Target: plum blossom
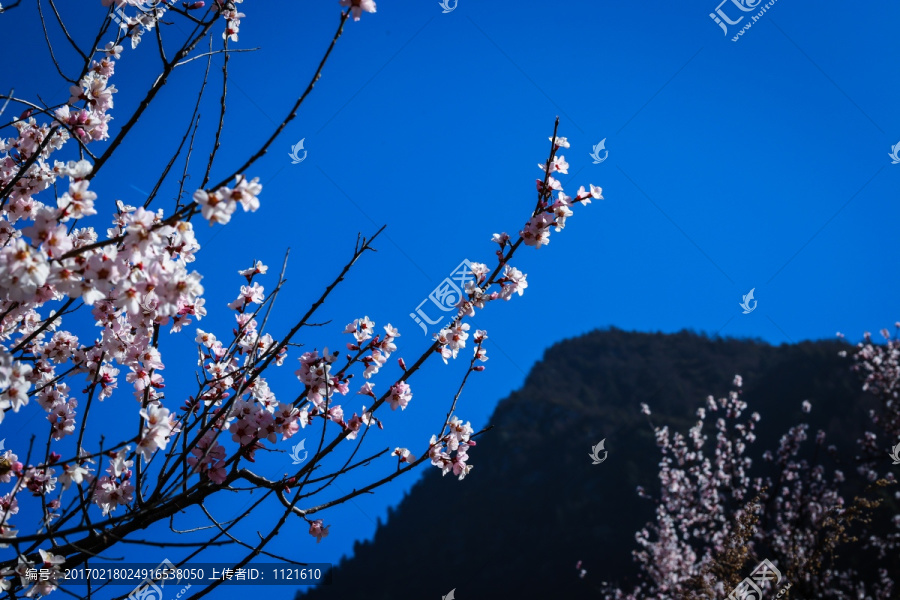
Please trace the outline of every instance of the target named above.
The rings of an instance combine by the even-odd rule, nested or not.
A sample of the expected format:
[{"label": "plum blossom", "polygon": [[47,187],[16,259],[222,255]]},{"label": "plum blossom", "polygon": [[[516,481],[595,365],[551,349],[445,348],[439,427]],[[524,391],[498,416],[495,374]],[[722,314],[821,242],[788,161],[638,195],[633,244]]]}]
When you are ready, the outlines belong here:
[{"label": "plum blossom", "polygon": [[308,411],[299,409],[290,404],[279,403],[278,408],[274,414],[274,432],[282,434],[282,440],[288,439],[294,435],[300,428],[305,428],[309,422],[309,415]]},{"label": "plum blossom", "polygon": [[223,40],[238,41],[239,26],[242,18],[246,16],[245,14],[233,9],[225,9],[222,13],[226,21],[226,27],[222,35]]},{"label": "plum blossom", "polygon": [[435,338],[439,345],[438,349],[445,364],[448,358],[456,358],[460,349],[465,347],[465,343],[469,336],[468,331],[470,327],[469,323],[454,322],[450,326],[439,331],[435,336]]},{"label": "plum blossom", "polygon": [[63,466],[63,470],[58,479],[63,490],[68,489],[73,484],[80,485],[85,482],[89,482],[92,478],[90,467],[86,467],[81,464],[68,464]]},{"label": "plum blossom", "polygon": [[22,463],[18,461],[18,456],[10,450],[6,450],[0,457],[0,483],[9,483],[14,475],[17,475],[21,473],[23,467]]},{"label": "plum blossom", "polygon": [[376,3],[372,0],[340,0],[340,5],[343,7],[350,7],[350,11],[354,20],[359,22],[362,11],[372,13],[376,13]]},{"label": "plum blossom", "polygon": [[69,399],[67,402],[61,401],[55,404],[51,409],[47,417],[51,424],[51,435],[54,440],[59,440],[68,435],[74,434],[75,426],[75,409],[78,402],[74,399]]},{"label": "plum blossom", "polygon": [[212,349],[217,341],[215,334],[210,333],[206,332],[198,328],[197,330],[197,334],[195,338],[195,342],[203,345],[208,348]]},{"label": "plum blossom", "polygon": [[309,534],[316,538],[317,543],[321,542],[323,538],[328,536],[329,532],[329,526],[324,526],[324,522],[321,518],[310,522]]},{"label": "plum blossom", "polygon": [[415,458],[410,452],[407,448],[402,448],[396,447],[392,453],[392,456],[397,456],[399,459],[399,463],[407,463],[411,464],[415,462]]},{"label": "plum blossom", "polygon": [[589,184],[590,191],[586,191],[583,186],[579,187],[576,197],[576,201],[582,202],[586,204],[590,203],[589,197],[595,199],[603,200],[602,192],[602,188]]},{"label": "plum blossom", "polygon": [[266,274],[269,268],[260,261],[256,261],[253,267],[237,272],[241,275],[247,278],[248,284],[256,274]]},{"label": "plum blossom", "polygon": [[[662,455],[659,474],[660,492],[655,519],[636,534],[639,549],[632,553],[642,572],[641,581],[632,591],[605,587],[604,599],[675,598],[693,596],[696,591],[707,588],[723,598],[728,591],[710,575],[718,557],[747,524],[739,520],[749,511],[766,510],[763,521],[752,529],[748,549],[765,547],[766,556],[785,574],[815,567],[819,576],[801,581],[808,597],[891,597],[893,582],[886,578],[874,584],[863,583],[851,568],[820,568],[803,549],[816,547],[822,541],[822,531],[834,526],[831,518],[846,515],[840,486],[846,480],[843,472],[835,469],[829,477],[824,465],[812,465],[799,453],[807,439],[808,424],[791,427],[781,438],[776,451],[765,451],[761,457],[776,469],[775,476],[750,477],[753,462],[747,450],[756,441],[755,428],[761,417],[757,412],[743,418],[748,405],[741,397],[742,378],[736,375],[732,392],[717,401],[710,396],[706,408],[698,408],[699,421],[685,434],[658,427],[654,431]],[[871,532],[864,545],[894,554],[899,547],[897,535]],[[865,463],[859,471],[873,482],[879,475]],[[875,436],[869,432],[862,446],[874,442]],[[816,436],[816,445],[824,444],[824,432]],[[641,412],[649,414],[649,407],[641,403]],[[704,433],[713,419],[711,436]],[[812,406],[804,400],[804,413]],[[641,487],[638,496],[649,497]],[[715,411],[723,417],[707,417]],[[715,438],[711,448],[708,438]]]},{"label": "plum blossom", "polygon": [[499,280],[502,286],[502,290],[500,293],[500,297],[508,301],[515,292],[521,297],[528,285],[525,274],[510,265],[505,265],[503,277]]},{"label": "plum blossom", "polygon": [[55,470],[51,468],[41,468],[29,467],[25,472],[23,480],[25,487],[31,491],[36,496],[40,496],[48,494],[56,489],[57,479],[55,476]]},{"label": "plum blossom", "polygon": [[211,192],[200,189],[194,192],[193,199],[201,208],[201,212],[204,218],[208,220],[211,226],[216,223],[227,224],[239,203],[246,212],[254,212],[260,207],[258,196],[263,187],[258,183],[259,178],[253,178],[249,183],[243,175],[237,175],[235,189],[224,186]]},{"label": "plum blossom", "polygon": [[146,421],[138,447],[143,456],[145,461],[149,461],[153,453],[158,449],[165,449],[171,435],[180,430],[180,425],[175,421],[175,417],[171,415],[169,410],[157,404],[151,404],[139,412]]},{"label": "plum blossom", "polygon": [[97,484],[94,490],[93,500],[101,509],[104,516],[107,516],[110,512],[114,512],[118,507],[130,504],[133,500],[134,487],[131,483],[130,479],[125,479],[117,480],[109,476],[103,476],[97,480]]},{"label": "plum blossom", "polygon": [[374,326],[374,322],[370,321],[367,315],[365,317],[355,320],[347,325],[343,331],[343,333],[348,333],[353,335],[358,345],[372,338]]},{"label": "plum blossom", "polygon": [[40,574],[37,580],[28,582],[34,584],[25,595],[30,598],[46,596],[56,590],[59,586],[60,580],[64,579],[64,572],[62,566],[65,562],[65,557],[41,549],[38,551],[42,561],[32,567],[39,570]]},{"label": "plum blossom", "polygon": [[475,441],[470,438],[474,432],[469,422],[464,422],[456,416],[448,423],[450,432],[439,439],[435,435],[430,438],[428,455],[432,465],[441,468],[443,476],[451,472],[461,480],[472,471],[473,466],[468,464],[468,449],[476,445]]},{"label": "plum blossom", "polygon": [[234,310],[243,311],[248,304],[261,304],[265,299],[264,288],[256,282],[253,282],[251,286],[241,286],[240,295],[227,306]]},{"label": "plum blossom", "polygon": [[399,406],[404,411],[412,397],[410,386],[405,381],[401,381],[394,384],[391,388],[391,392],[388,400],[392,410],[396,410]]},{"label": "plum blossom", "polygon": [[[260,179],[238,174],[232,182],[178,195],[173,213],[150,201],[102,196],[109,187],[94,178],[104,164],[103,151],[84,148],[109,138],[118,91],[114,82],[125,36],[135,48],[144,32],[160,25],[168,4],[133,0],[102,0],[105,6],[115,6],[122,27],[115,40],[92,50],[85,72],[68,91],[68,103],[40,116],[46,123],[26,113],[12,123],[12,137],[0,140],[0,189],[6,189],[0,215],[0,422],[27,407],[45,417],[46,464],[24,466],[10,450],[0,454],[0,483],[22,483],[0,498],[0,548],[17,533],[9,518],[20,518],[19,501],[30,495],[39,497],[42,532],[56,517],[69,518],[80,494],[95,506],[84,507],[125,524],[167,506],[185,488],[204,494],[245,476],[256,451],[289,439],[317,418],[349,440],[358,439],[364,426],[385,429],[374,407],[405,410],[413,396],[408,381],[421,366],[421,360],[399,361],[404,377],[376,396],[376,379],[401,343],[399,330],[389,323],[378,330],[367,315],[348,324],[343,332],[352,335],[346,355],[310,344],[303,348],[295,374],[301,385],[287,397],[275,393],[281,380],[264,371],[282,366],[289,347],[303,347],[296,330],[278,339],[266,331],[268,313],[256,310],[267,298],[261,279],[269,268],[259,261],[240,271],[235,300],[228,304],[235,319],[233,328],[181,330],[208,315],[201,273],[191,270],[201,251],[191,220],[199,213],[211,225],[229,223],[238,206],[247,213],[260,209]],[[524,292],[527,277],[507,263],[521,243],[539,247],[549,242],[550,229],[562,230],[573,215],[573,206],[600,191],[573,200],[564,194],[558,173],[567,174],[570,166],[555,150],[569,145],[565,138],[555,138],[554,152],[544,164],[545,180],[538,182],[539,206],[528,216],[521,241],[501,232],[492,236],[497,263],[469,262],[473,276],[454,320],[438,333],[436,348],[445,362],[466,347],[471,325],[462,320],[493,301]],[[140,431],[122,423],[123,436],[104,445],[114,450],[91,455],[78,448],[76,459],[66,459],[87,414],[114,409],[107,401],[126,392],[117,386],[123,376]],[[472,426],[454,416],[427,451],[432,464],[462,480],[471,472]],[[197,357],[196,388],[166,387],[172,362],[166,345],[185,342]],[[235,0],[212,7],[225,20],[224,39],[236,42],[243,16]],[[475,330],[471,370],[481,370],[487,358],[484,330]],[[372,0],[344,0],[340,3],[355,20],[377,8]],[[355,391],[373,399],[359,411],[346,410],[336,400]],[[150,481],[159,467],[171,478],[161,498]],[[321,519],[310,522],[310,534],[320,542],[330,531]],[[53,159],[69,143],[69,151],[92,160],[62,161]],[[407,448],[394,449],[399,465],[417,460]],[[50,570],[62,559],[42,550],[41,557]],[[209,179],[187,172],[181,182]],[[28,594],[39,595],[53,590],[34,586]],[[139,481],[149,492],[137,503]],[[202,1],[184,4],[185,11],[201,8]],[[70,316],[80,309],[83,324]],[[159,449],[167,455],[150,462]]]},{"label": "plum blossom", "polygon": [[215,435],[210,431],[201,438],[196,447],[191,450],[191,456],[187,458],[187,463],[192,467],[194,472],[201,472],[212,481],[218,484],[224,483],[227,476],[224,466],[226,455],[225,449],[214,439]]},{"label": "plum blossom", "polygon": [[7,300],[15,302],[27,302],[35,295],[36,291],[46,283],[50,273],[50,265],[49,258],[43,250],[38,250],[31,247],[21,238],[0,249],[0,289],[4,289]]}]

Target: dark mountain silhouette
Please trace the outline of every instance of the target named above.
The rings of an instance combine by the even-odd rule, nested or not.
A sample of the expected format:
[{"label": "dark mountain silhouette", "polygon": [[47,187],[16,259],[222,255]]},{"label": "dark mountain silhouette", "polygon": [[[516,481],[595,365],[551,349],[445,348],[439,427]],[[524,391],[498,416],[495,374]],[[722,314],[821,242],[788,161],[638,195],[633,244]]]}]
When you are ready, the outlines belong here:
[{"label": "dark mountain silhouette", "polygon": [[[669,425],[684,433],[696,420],[695,413],[709,395],[726,396],[736,373],[744,376],[744,400],[763,416],[750,455],[756,459],[767,449],[774,450],[781,435],[796,422],[810,422],[810,438],[822,428],[850,461],[875,401],[862,392],[858,377],[849,370],[851,359],[838,356],[852,347],[836,340],[773,346],[761,341],[711,338],[688,332],[673,334],[636,333],[610,329],[559,342],[547,350],[521,388],[499,403],[491,418],[492,430],[480,437],[472,455],[475,468],[463,482],[430,469],[377,530],[372,542],[356,543],[352,557],[334,568],[332,585],[297,594],[303,600],[417,600],[442,597],[455,587],[458,600],[501,597],[525,600],[598,598],[596,592],[576,577],[575,562],[583,560],[592,581],[632,582],[637,573],[630,553],[636,546],[633,534],[653,518],[653,504],[636,496],[638,484],[656,494],[659,453],[650,427],[638,404],[651,405],[653,425]],[[608,459],[600,465],[591,465],[590,448],[605,437]],[[812,414],[802,414],[801,403],[807,398],[814,404]],[[843,466],[850,477],[854,468]]]}]

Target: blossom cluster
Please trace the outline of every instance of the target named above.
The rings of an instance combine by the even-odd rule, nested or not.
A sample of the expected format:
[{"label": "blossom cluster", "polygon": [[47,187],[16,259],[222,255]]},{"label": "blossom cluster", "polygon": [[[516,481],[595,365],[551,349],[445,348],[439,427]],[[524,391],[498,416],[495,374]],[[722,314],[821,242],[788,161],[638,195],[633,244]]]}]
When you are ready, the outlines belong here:
[{"label": "blossom cluster", "polygon": [[[488,302],[500,299],[508,301],[515,295],[522,296],[528,286],[526,274],[507,263],[520,243],[538,248],[549,243],[550,227],[554,227],[557,232],[564,228],[568,217],[573,215],[571,208],[576,203],[590,204],[592,199],[603,199],[601,188],[589,183],[589,192],[581,185],[574,199],[564,193],[561,182],[551,174],[558,173],[568,174],[568,165],[563,155],[556,156],[558,149],[571,147],[566,137],[549,137],[551,144],[551,153],[546,163],[537,165],[546,173],[544,179],[538,179],[536,185],[538,194],[537,205],[528,221],[519,233],[519,239],[513,242],[507,232],[494,233],[490,241],[499,245],[497,252],[498,266],[493,272],[486,264],[477,262],[469,264],[473,278],[466,283],[463,297],[459,301],[457,318],[434,335],[438,345],[437,350],[446,364],[448,358],[456,358],[460,349],[465,347],[469,325],[460,321],[464,316],[473,317],[476,309],[483,309]],[[499,290],[488,292],[494,284],[499,285]]]},{"label": "blossom cluster", "polygon": [[[110,138],[109,126],[117,90],[110,82],[123,47],[110,41],[70,90],[68,103],[50,112],[51,121],[40,125],[28,111],[12,123],[16,136],[0,139],[0,422],[10,413],[17,413],[35,399],[49,422],[49,439],[59,441],[80,431],[79,398],[108,400],[121,385],[120,375],[130,385],[143,423],[136,450],[148,462],[156,451],[164,449],[183,423],[162,404],[165,364],[158,348],[158,332],[167,325],[172,334],[206,315],[200,274],[189,267],[200,249],[189,220],[194,205],[209,215],[211,223],[225,221],[237,204],[255,211],[261,189],[257,179],[249,180],[238,174],[234,187],[222,186],[206,195],[219,200],[219,208],[193,204],[177,215],[167,217],[161,209],[154,211],[117,201],[105,238],[92,226],[97,224],[99,196],[90,188],[94,169],[90,160],[62,161],[53,159],[72,140],[83,148]],[[111,460],[106,476],[94,479],[79,447],[79,458],[52,466],[61,456],[50,451],[46,464],[23,466],[10,450],[0,459],[0,482],[17,477],[15,488],[4,496],[0,535],[8,538],[16,534],[9,518],[18,513],[18,494],[23,490],[46,497],[45,521],[57,516],[60,497],[48,498],[73,486],[90,485],[87,496],[106,515],[131,502],[134,490],[130,476],[135,454],[125,445]],[[92,339],[82,325],[78,336],[65,326],[70,306],[86,305],[97,336]],[[144,6],[146,2],[116,0],[116,9],[130,5],[144,12],[131,25],[152,26],[164,7]],[[264,354],[273,344],[271,337],[255,336],[255,321],[242,328],[243,337],[237,342],[242,351],[251,343]],[[263,400],[269,397],[264,379],[257,378],[246,391]],[[279,431],[293,431],[297,416],[286,410],[277,425]],[[131,27],[133,46],[140,28]],[[82,376],[87,386],[76,384],[73,377]],[[203,466],[218,475],[215,464]],[[58,192],[48,199],[38,194]]]},{"label": "blossom cluster", "polygon": [[201,189],[196,191],[193,196],[194,201],[200,206],[203,217],[209,221],[210,227],[216,223],[227,224],[239,203],[246,212],[253,212],[260,207],[258,196],[262,189],[257,177],[248,182],[245,177],[238,175],[236,180],[234,188],[223,186],[211,192]]},{"label": "blossom cluster", "polygon": [[[821,542],[822,531],[830,523],[840,523],[848,514],[842,490],[846,480],[844,471],[808,461],[804,449],[809,439],[807,424],[792,426],[781,438],[775,452],[763,452],[763,463],[770,463],[774,475],[750,476],[752,461],[748,449],[756,440],[756,427],[761,417],[757,412],[744,417],[748,406],[741,396],[742,378],[736,375],[729,397],[717,400],[710,396],[705,406],[697,409],[698,420],[686,436],[665,427],[655,429],[656,440],[662,454],[659,473],[660,493],[656,508],[656,520],[635,534],[640,549],[633,553],[644,580],[630,592],[605,586],[604,597],[609,600],[672,599],[686,597],[702,589],[723,598],[729,591],[722,580],[714,578],[716,560],[727,552],[746,515],[756,514],[762,521],[749,538],[749,551],[765,547],[765,555],[784,573],[791,573],[802,592],[818,598],[864,597],[885,600],[892,597],[894,583],[883,568],[876,581],[864,581],[852,567],[819,567],[812,552]],[[891,345],[877,349],[860,343],[856,366],[868,374],[868,386],[877,380],[883,390],[895,389],[900,371],[894,370],[890,360],[880,361],[875,358],[891,355]],[[873,549],[881,558],[900,551],[900,532],[870,532],[861,543],[861,549]],[[837,456],[835,447],[825,445],[826,433],[818,430],[814,440],[819,455]],[[866,460],[857,468],[870,482],[879,476],[876,466]],[[706,430],[714,417],[715,446],[709,451]],[[864,448],[874,443],[874,433],[859,442]],[[808,399],[799,403],[806,414],[814,407]],[[649,417],[651,409],[642,403],[641,412]],[[650,497],[642,488],[638,488],[639,496]],[[887,473],[883,479],[894,481],[893,474]],[[892,418],[896,418],[896,404],[892,405]],[[894,526],[900,528],[900,519],[894,519]]]},{"label": "blossom cluster", "polygon": [[[891,336],[890,332],[885,328],[879,332],[884,339],[884,344],[875,344],[870,333],[866,331],[863,341],[859,343],[853,355],[854,361],[853,369],[863,378],[863,390],[871,393],[877,397],[881,404],[880,414],[873,411],[870,415],[874,425],[883,431],[890,440],[900,441],[900,335]],[[894,325],[896,329],[900,333],[900,321]]]},{"label": "blossom cluster", "polygon": [[[588,191],[581,185],[574,199],[564,193],[561,182],[551,174],[556,173],[568,174],[569,165],[563,156],[552,156],[547,163],[538,165],[545,173],[545,178],[535,180],[540,197],[538,209],[525,225],[520,234],[525,244],[537,248],[549,244],[550,228],[554,227],[557,232],[561,231],[565,226],[567,218],[573,215],[571,206],[576,203],[590,204],[591,199],[603,199],[601,188],[591,184]],[[569,148],[570,145],[566,138],[549,138],[556,149]],[[556,200],[551,202],[552,192],[557,192]]]},{"label": "blossom cluster", "polygon": [[109,454],[109,464],[106,470],[107,475],[99,478],[94,489],[94,502],[102,509],[104,517],[121,506],[128,506],[132,501],[135,488],[131,481],[133,461],[126,458],[129,454],[130,446],[125,445],[120,451]]},{"label": "blossom cluster", "polygon": [[469,421],[464,423],[459,417],[454,417],[449,424],[449,432],[439,439],[433,435],[430,440],[428,454],[432,465],[441,468],[443,476],[451,472],[461,480],[472,470],[473,466],[468,464],[468,449],[476,445],[475,440],[470,439],[474,432]]},{"label": "blossom cluster", "polygon": [[[68,520],[60,517],[100,512],[113,528],[143,514],[138,489],[151,488],[154,510],[191,489],[206,495],[242,477],[283,493],[322,457],[316,456],[291,476],[272,483],[240,466],[256,460],[258,450],[273,450],[312,423],[319,423],[339,441],[361,441],[369,427],[385,427],[375,413],[383,404],[401,413],[416,406],[409,380],[421,362],[408,369],[402,358],[397,361],[404,374],[388,385],[376,384],[377,375],[386,376],[401,333],[389,323],[378,330],[367,315],[354,320],[342,332],[351,336],[346,354],[310,345],[298,357],[300,390],[277,394],[270,370],[285,365],[289,347],[303,346],[292,339],[305,321],[279,339],[266,330],[268,312],[282,284],[263,286],[268,268],[260,261],[238,273],[243,278],[231,302],[217,300],[213,306],[234,318],[231,334],[191,326],[208,316],[202,275],[193,268],[200,248],[191,219],[201,217],[211,226],[228,224],[239,205],[247,213],[260,208],[260,180],[238,173],[207,189],[180,190],[174,212],[151,208],[152,196],[140,207],[102,193],[94,178],[107,157],[92,150],[116,135],[107,148],[117,149],[124,135],[109,131],[113,120],[117,90],[113,82],[125,37],[137,48],[143,33],[161,25],[171,2],[155,0],[101,0],[120,25],[115,39],[86,57],[87,69],[74,80],[65,105],[46,112],[46,123],[28,111],[13,122],[14,136],[0,139],[0,422],[25,410],[37,412],[46,431],[46,456],[20,461],[21,448],[0,454],[0,483],[11,486],[0,497],[0,547],[16,537],[20,500],[28,495],[40,499],[43,532]],[[556,137],[537,206],[518,241],[497,233],[492,240],[500,246],[496,269],[475,263],[476,282],[467,287],[457,318],[438,334],[433,347],[446,362],[467,346],[470,326],[462,320],[490,301],[521,296],[528,285],[526,275],[508,263],[517,247],[544,235],[537,220],[561,231],[574,203],[601,198],[599,187],[569,199],[551,173],[566,171],[565,158],[553,156],[567,141]],[[455,417],[444,425],[450,432],[432,438],[427,455],[433,465],[462,479],[472,470],[467,451],[474,445],[472,425]],[[93,455],[80,447],[85,436],[88,407],[96,420],[115,401],[133,403],[134,429]],[[167,376],[176,362],[159,341],[168,332],[173,340],[196,344],[197,388],[172,392]],[[224,21],[223,39],[236,42],[244,14],[235,8],[242,0],[213,0],[209,9]],[[22,555],[16,568],[0,571],[0,587],[6,589],[29,568],[39,564]],[[477,330],[470,372],[484,370],[486,333]],[[376,8],[372,0],[341,0],[354,20]],[[370,397],[356,410],[345,409],[354,375],[363,381],[356,394]],[[48,583],[20,582],[30,596],[47,594],[56,587],[55,574]],[[309,533],[319,541],[328,535],[329,525],[311,520]],[[393,454],[401,464],[417,463],[409,449],[397,448]],[[54,570],[63,559],[41,549],[44,567]],[[80,160],[57,160],[65,149],[79,152]],[[204,8],[205,2],[185,2],[186,11]],[[59,454],[74,445],[71,459]]]}]

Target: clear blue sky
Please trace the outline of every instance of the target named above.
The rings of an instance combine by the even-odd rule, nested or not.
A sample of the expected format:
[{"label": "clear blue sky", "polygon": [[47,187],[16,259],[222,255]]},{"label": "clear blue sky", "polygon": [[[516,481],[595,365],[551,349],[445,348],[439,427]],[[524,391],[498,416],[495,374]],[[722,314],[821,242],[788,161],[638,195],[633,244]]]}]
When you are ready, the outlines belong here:
[{"label": "clear blue sky", "polygon": [[[775,344],[847,334],[852,340],[899,320],[896,235],[899,168],[887,155],[900,140],[900,83],[895,35],[900,5],[880,0],[859,7],[777,1],[737,42],[730,41],[752,12],[726,36],[710,17],[717,0],[676,3],[550,2],[482,3],[462,0],[445,15],[437,2],[381,2],[377,13],[348,24],[315,90],[272,151],[247,174],[263,181],[262,208],[253,215],[236,214],[230,226],[210,228],[197,220],[209,318],[200,325],[223,336],[232,327],[226,303],[236,295],[239,269],[260,258],[277,271],[286,247],[292,247],[286,288],[270,327],[276,337],[315,299],[348,257],[356,237],[389,225],[376,253],[365,257],[318,319],[334,321],[301,339],[308,347],[342,347],[347,340],[337,332],[362,314],[400,328],[400,355],[413,359],[429,342],[408,315],[461,260],[490,261],[492,232],[520,230],[534,202],[534,186],[556,115],[570,143],[568,191],[591,182],[603,187],[605,200],[577,209],[567,227],[540,250],[523,249],[514,264],[529,274],[526,295],[480,314],[475,325],[489,330],[489,363],[464,392],[458,414],[481,428],[499,399],[520,386],[527,372],[551,343],[597,328],[674,331],[686,328],[723,336],[756,337]],[[244,3],[239,46],[261,50],[232,56],[223,150],[212,177],[215,181],[238,165],[280,121],[311,76],[339,20],[337,2]],[[203,60],[177,72],[140,132],[95,183],[102,199],[140,203],[180,138],[195,100]],[[300,560],[335,562],[373,529],[415,480],[409,477],[325,515],[332,534],[318,546],[299,524],[290,525],[269,550]],[[417,454],[438,429],[461,376],[460,364],[445,367],[437,361],[412,381],[414,398],[405,412],[387,416],[385,431],[369,437],[369,450],[406,445]],[[25,7],[0,18],[0,31],[10,37],[12,20],[30,50],[0,77],[3,87],[12,79],[18,94],[54,102],[66,99],[34,21]],[[154,60],[150,38],[135,51],[127,49],[116,70],[117,107],[131,108],[149,81],[137,71]],[[296,349],[272,388],[287,397],[295,388]],[[202,119],[207,127],[216,119],[220,85],[214,78]],[[193,380],[170,360],[168,396],[179,403],[177,382]],[[303,137],[308,156],[301,164],[290,164],[289,148]],[[231,519],[241,503],[231,498],[215,507],[223,520]],[[608,159],[595,165],[588,152],[605,137]],[[738,303],[754,287],[757,309],[744,316]],[[291,462],[280,455],[268,472],[276,478]],[[344,491],[369,481],[369,475],[337,482]],[[165,338],[163,352],[173,350],[185,336]],[[742,14],[730,1],[721,8],[733,20]],[[74,21],[102,14],[99,0],[91,10]],[[363,403],[351,398],[343,406],[351,413]],[[194,150],[197,168],[210,147]],[[166,540],[166,527],[146,536]],[[478,448],[470,453],[478,477]],[[251,538],[261,523],[241,532]],[[387,373],[375,390],[389,386]]]}]

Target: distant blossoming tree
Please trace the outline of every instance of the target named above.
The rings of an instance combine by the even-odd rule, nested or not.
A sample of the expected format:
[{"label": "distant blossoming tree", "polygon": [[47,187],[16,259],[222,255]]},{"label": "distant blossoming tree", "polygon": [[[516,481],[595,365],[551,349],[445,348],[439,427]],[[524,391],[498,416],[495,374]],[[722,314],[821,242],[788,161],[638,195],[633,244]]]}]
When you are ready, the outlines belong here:
[{"label": "distant blossoming tree", "polygon": [[[553,131],[533,211],[517,237],[494,233],[495,264],[472,263],[472,276],[451,323],[439,331],[429,349],[410,363],[399,358],[399,376],[376,387],[375,378],[396,351],[400,331],[389,323],[379,328],[366,316],[353,319],[345,328],[347,353],[331,352],[315,337],[312,318],[381,232],[360,240],[343,268],[289,330],[271,332],[266,325],[286,272],[273,279],[266,265],[250,260],[235,298],[206,299],[200,273],[190,268],[200,250],[193,227],[199,217],[211,226],[226,226],[237,208],[254,212],[264,191],[252,171],[310,94],[348,20],[376,10],[372,0],[342,0],[338,29],[311,79],[286,116],[238,168],[214,182],[225,114],[229,56],[245,15],[236,9],[241,0],[178,3],[153,0],[98,0],[98,28],[72,36],[54,0],[37,1],[40,23],[80,57],[80,72],[71,73],[57,61],[62,49],[46,38],[57,72],[71,84],[70,95],[52,107],[9,94],[1,97],[0,152],[0,421],[31,433],[31,443],[18,440],[0,454],[0,545],[11,550],[0,562],[0,589],[37,598],[60,588],[63,569],[88,564],[122,542],[151,544],[140,531],[188,509],[206,522],[209,535],[179,566],[212,544],[233,544],[241,549],[232,566],[238,569],[260,554],[282,559],[263,550],[289,518],[302,519],[318,542],[329,534],[322,512],[388,482],[425,461],[462,479],[472,470],[468,453],[479,433],[456,415],[457,400],[470,373],[484,369],[486,332],[470,332],[466,319],[488,304],[524,293],[527,276],[509,263],[522,244],[539,248],[548,242],[551,227],[560,232],[575,205],[603,198],[597,186],[568,197],[556,177],[569,167],[558,151],[570,145]],[[207,61],[199,95],[179,143],[144,204],[136,207],[94,192],[94,184],[110,172],[104,166],[140,128],[139,123],[175,70],[196,59]],[[411,378],[430,357],[455,358],[469,343],[474,355],[442,425],[416,455],[404,447],[355,458],[370,427],[383,428],[380,413],[414,407]],[[117,74],[124,46],[160,55],[159,74],[131,114],[116,113]],[[307,461],[284,477],[255,470],[255,453],[277,447],[306,427],[316,427],[318,442]],[[200,104],[208,85],[212,56],[221,54],[224,64],[218,126],[209,142],[209,160],[199,166],[189,161],[196,146]],[[165,390],[168,361],[158,342],[167,333],[197,354],[196,387]],[[350,492],[316,500],[338,476],[381,458],[396,460],[396,472]],[[219,522],[206,507],[210,497],[256,489],[249,511],[230,522]],[[274,390],[267,378],[301,342],[308,349],[300,353],[295,386]],[[195,328],[209,311],[231,311],[236,325],[229,333]],[[252,515],[273,521],[251,541],[238,539],[234,527]],[[158,207],[160,186],[171,181],[177,191],[173,207]],[[85,447],[89,419],[104,432],[98,447]],[[109,423],[111,408],[132,405],[128,423]],[[27,15],[26,6],[12,3],[0,17],[3,21]],[[337,447],[354,446],[348,461],[325,460]],[[274,498],[283,510],[261,514],[260,504]],[[220,585],[218,580],[193,593],[196,599]],[[74,40],[89,36],[96,41],[87,48]],[[38,568],[48,575],[37,580],[27,574]],[[201,186],[185,189],[190,174]],[[361,376],[364,384],[351,386],[353,375]]]},{"label": "distant blossoming tree", "polygon": [[[659,474],[660,496],[656,503],[656,519],[635,535],[640,549],[633,553],[640,570],[641,583],[628,591],[602,584],[601,595],[608,600],[758,598],[751,584],[741,583],[756,565],[767,559],[782,576],[777,586],[775,576],[755,583],[769,599],[787,586],[791,598],[890,600],[899,592],[886,566],[895,564],[900,546],[900,514],[892,517],[893,530],[870,526],[874,516],[884,522],[884,491],[896,482],[888,456],[892,445],[900,441],[900,339],[883,329],[884,345],[873,344],[868,333],[855,351],[853,368],[865,378],[863,388],[876,396],[881,406],[869,414],[877,432],[868,431],[858,443],[861,451],[855,459],[855,483],[841,469],[827,469],[818,459],[839,457],[836,447],[825,445],[825,431],[816,433],[812,461],[801,454],[808,441],[808,424],[798,424],[782,436],[777,450],[761,454],[773,475],[751,477],[752,460],[748,454],[761,416],[755,412],[746,417],[748,405],[741,396],[742,378],[736,375],[730,396],[716,400],[711,395],[697,413],[698,421],[686,436],[656,426],[655,436],[662,455]],[[859,565],[866,556],[871,574],[833,560],[836,555],[854,554]],[[843,491],[852,483],[865,492],[848,502]],[[715,445],[709,448],[707,430],[714,417]],[[589,580],[589,571],[578,564],[579,575]],[[806,399],[800,406],[807,414],[813,407]],[[650,407],[642,404],[642,412],[650,418]],[[641,487],[638,495],[651,498]]]}]

